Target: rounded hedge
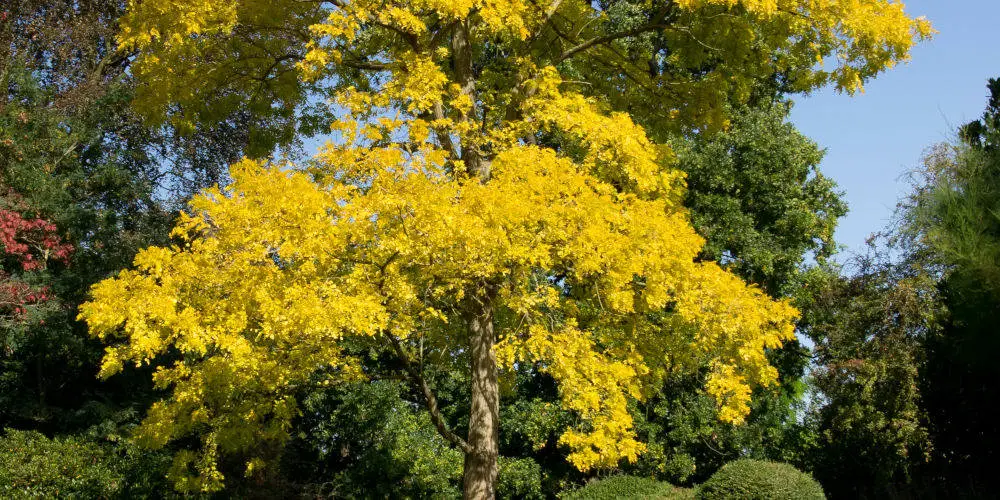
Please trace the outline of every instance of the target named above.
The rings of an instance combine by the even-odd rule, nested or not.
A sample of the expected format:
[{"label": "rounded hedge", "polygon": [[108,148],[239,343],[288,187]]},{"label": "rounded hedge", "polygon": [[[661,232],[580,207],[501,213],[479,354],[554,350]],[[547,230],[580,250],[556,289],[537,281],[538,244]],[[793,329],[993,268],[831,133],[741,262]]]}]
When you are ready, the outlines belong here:
[{"label": "rounded hedge", "polygon": [[635,498],[667,498],[676,497],[677,493],[674,487],[668,483],[658,481],[648,478],[623,475],[619,475],[592,482],[582,488],[565,493],[559,496],[564,499],[577,500],[609,500]]},{"label": "rounded hedge", "polygon": [[810,475],[800,471],[789,464],[749,459],[741,459],[726,464],[698,488],[696,498],[703,500],[824,500],[825,496],[819,483]]}]

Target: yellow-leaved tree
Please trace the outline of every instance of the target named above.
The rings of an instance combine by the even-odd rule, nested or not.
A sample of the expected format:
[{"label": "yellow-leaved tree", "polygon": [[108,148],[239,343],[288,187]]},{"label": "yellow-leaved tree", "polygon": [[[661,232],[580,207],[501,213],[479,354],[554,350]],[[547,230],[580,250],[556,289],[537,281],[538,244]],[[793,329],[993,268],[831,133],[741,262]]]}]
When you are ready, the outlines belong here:
[{"label": "yellow-leaved tree", "polygon": [[[695,261],[702,244],[680,203],[685,183],[669,147],[653,143],[626,110],[652,128],[703,129],[725,127],[724,100],[747,95],[756,80],[778,76],[791,89],[808,90],[831,82],[847,92],[907,56],[912,44],[932,32],[926,21],[907,18],[900,3],[889,0],[330,0],[134,0],[122,23],[121,49],[137,51],[133,71],[142,83],[136,104],[146,116],[183,125],[219,117],[227,106],[243,105],[292,117],[324,95],[335,115],[329,141],[312,161],[302,165],[246,160],[231,167],[232,182],[195,198],[175,228],[176,246],[143,250],[132,268],[95,286],[80,316],[109,345],[100,374],[111,377],[127,363],[156,366],[154,381],[168,395],[151,407],[138,434],[150,447],[197,436],[202,447],[177,453],[171,475],[182,491],[214,491],[224,484],[216,462],[224,454],[246,455],[247,474],[267,464],[252,456],[259,444],[284,442],[297,409],[294,392],[306,384],[364,380],[373,358],[397,367],[421,393],[435,427],[465,455],[464,497],[491,498],[497,475],[500,379],[517,366],[532,366],[556,380],[563,406],[579,417],[561,439],[571,463],[582,470],[614,465],[642,454],[627,407],[630,398],[641,399],[671,371],[711,367],[705,390],[717,399],[720,419],[735,423],[745,418],[752,386],[775,382],[764,352],[793,337],[794,308],[744,283],[714,263]],[[465,365],[470,379],[468,434],[453,432],[423,371],[430,362]]]}]

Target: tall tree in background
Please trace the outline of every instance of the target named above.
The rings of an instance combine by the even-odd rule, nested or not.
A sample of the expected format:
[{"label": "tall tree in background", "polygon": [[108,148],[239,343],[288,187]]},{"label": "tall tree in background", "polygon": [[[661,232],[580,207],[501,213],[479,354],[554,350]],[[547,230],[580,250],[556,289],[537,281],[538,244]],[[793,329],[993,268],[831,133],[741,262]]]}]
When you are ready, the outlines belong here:
[{"label": "tall tree in background", "polygon": [[984,117],[961,128],[958,141],[933,146],[914,176],[914,192],[899,204],[898,224],[873,243],[869,255],[857,258],[848,269],[817,269],[810,273],[797,303],[804,313],[799,326],[816,344],[814,384],[821,398],[810,415],[819,433],[817,447],[805,454],[805,461],[832,496],[855,497],[987,495],[998,459],[994,445],[999,430],[989,411],[1000,390],[997,366],[991,359],[1000,347],[994,320],[997,312],[998,286],[1000,179],[997,128],[1000,110],[1000,81],[990,80],[991,97]]},{"label": "tall tree in background", "polygon": [[124,267],[143,246],[166,243],[171,220],[184,201],[203,186],[224,180],[225,167],[247,151],[248,131],[225,120],[180,134],[173,127],[144,124],[130,104],[137,84],[129,72],[133,54],[117,49],[118,19],[125,11],[125,0],[13,0],[0,6],[0,182],[5,209],[21,214],[25,220],[44,220],[56,226],[52,232],[76,247],[67,265],[53,265],[43,273],[33,273],[33,287],[48,289],[46,306],[35,312],[45,315],[15,329],[4,328],[5,343],[0,347],[0,426],[70,433],[100,421],[108,408],[147,405],[137,395],[149,393],[136,388],[150,385],[145,377],[132,379],[133,386],[94,383],[94,366],[101,357],[101,345],[89,338],[83,325],[75,320],[76,309],[91,284]]},{"label": "tall tree in background", "polygon": [[72,427],[80,408],[99,393],[109,395],[90,382],[93,363],[100,357],[99,348],[72,319],[83,288],[131,259],[137,248],[159,240],[140,235],[157,216],[150,195],[153,169],[144,159],[145,131],[135,128],[128,102],[114,78],[122,73],[122,58],[114,54],[112,25],[120,12],[112,3],[15,1],[0,9],[0,185],[14,195],[26,216],[42,218],[54,224],[53,232],[77,246],[67,266],[55,266],[34,277],[37,286],[48,290],[44,315],[16,330],[8,330],[0,372],[0,425],[56,431]]},{"label": "tall tree in background", "polygon": [[[811,471],[832,498],[877,498],[914,492],[927,473],[926,464],[933,450],[928,433],[920,380],[925,360],[924,344],[935,330],[942,310],[935,288],[937,281],[924,262],[894,245],[878,251],[873,244],[869,254],[855,257],[844,268],[831,264],[810,270],[801,280],[802,290],[797,296],[796,305],[804,312],[799,324],[800,331],[814,343],[811,379],[815,400],[806,415],[808,427],[816,431],[814,442],[805,442],[796,461]],[[905,259],[889,260],[889,251],[907,255]]]},{"label": "tall tree in background", "polygon": [[[137,102],[148,117],[184,126],[210,121],[245,96],[264,102],[258,109],[290,118],[307,98],[300,79],[325,85],[343,115],[335,124],[336,135],[305,173],[245,161],[232,167],[234,183],[197,199],[177,229],[182,246],[148,249],[136,257],[137,268],[98,286],[82,313],[94,333],[111,342],[101,373],[111,375],[130,363],[159,365],[154,381],[171,395],[151,408],[142,435],[153,446],[197,434],[202,453],[178,453],[173,474],[182,489],[221,488],[217,456],[246,452],[246,474],[264,465],[255,455],[255,436],[276,444],[284,440],[296,403],[289,393],[322,372],[321,381],[345,381],[368,375],[362,355],[404,372],[421,392],[438,431],[465,454],[464,495],[471,498],[492,497],[497,473],[499,378],[517,366],[534,365],[558,381],[560,401],[580,419],[561,439],[573,464],[583,470],[635,459],[645,446],[635,440],[627,404],[674,371],[709,366],[706,389],[717,399],[722,420],[744,419],[752,385],[772,383],[776,375],[763,352],[791,337],[792,310],[709,262],[695,262],[702,243],[687,221],[680,178],[670,148],[655,146],[628,116],[608,110],[624,105],[619,94],[689,128],[725,128],[722,103],[777,67],[800,90],[831,82],[848,91],[902,58],[930,26],[905,16],[901,5],[877,0],[830,4],[744,1],[565,3],[541,5],[516,2],[322,3],[279,1],[221,4],[192,1],[135,4],[123,20],[122,46],[140,50],[132,69],[144,82]],[[443,416],[423,371],[425,365],[466,366],[472,384],[465,438]],[[842,63],[831,71],[815,70],[812,61],[836,54]],[[637,24],[622,26],[613,11],[632,10]],[[655,43],[629,46],[649,36]],[[559,148],[545,147],[555,135]]]},{"label": "tall tree in background", "polygon": [[680,166],[687,174],[688,192],[685,204],[691,209],[693,223],[706,238],[707,243],[701,254],[704,259],[722,262],[730,269],[773,295],[788,295],[807,257],[823,262],[837,249],[832,236],[837,222],[847,211],[834,182],[818,171],[823,153],[816,144],[796,130],[788,120],[790,103],[778,101],[734,109],[729,130],[704,137],[698,134],[686,153],[682,152]]},{"label": "tall tree in background", "polygon": [[1000,350],[1000,336],[995,319],[1000,309],[1000,169],[1000,80],[989,81],[990,98],[983,118],[962,127],[958,144],[939,146],[927,156],[923,178],[909,204],[909,222],[912,235],[933,258],[941,276],[939,290],[948,313],[942,316],[942,328],[927,339],[927,362],[922,383],[936,456],[937,474],[949,483],[968,489],[968,494],[983,494],[992,487],[994,471],[1000,460],[995,445],[1000,436],[1000,427],[990,416],[992,406],[1000,395],[1000,371],[992,357]]}]

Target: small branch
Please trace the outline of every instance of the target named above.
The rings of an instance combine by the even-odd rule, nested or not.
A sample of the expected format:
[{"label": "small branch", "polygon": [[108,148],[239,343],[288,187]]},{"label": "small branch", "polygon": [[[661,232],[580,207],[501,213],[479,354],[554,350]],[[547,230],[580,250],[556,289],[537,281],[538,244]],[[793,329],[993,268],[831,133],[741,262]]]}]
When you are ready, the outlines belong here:
[{"label": "small branch", "polygon": [[[648,23],[633,29],[625,30],[596,37],[580,43],[573,47],[563,52],[556,61],[556,63],[562,62],[578,53],[586,50],[595,45],[603,44],[624,38],[635,36],[660,29],[667,29],[671,27],[667,20],[674,6],[673,1],[667,1],[650,19]],[[568,40],[570,39],[563,34],[556,32],[561,36]]]},{"label": "small branch", "polygon": [[360,61],[353,61],[345,60],[340,63],[344,66],[360,70],[379,71],[385,71],[389,69],[389,65],[383,63],[379,63]]},{"label": "small branch", "polygon": [[393,348],[403,365],[412,382],[421,390],[433,423],[441,436],[462,450],[466,454],[472,453],[473,449],[465,440],[451,431],[440,412],[436,398],[423,376],[411,363],[398,339],[386,331],[385,336],[389,339]]},{"label": "small branch", "polygon": [[57,166],[73,152],[77,147],[79,143],[78,141],[74,141],[65,151],[62,155],[53,165],[53,170]]},{"label": "small branch", "polygon": [[666,29],[668,25],[660,23],[651,23],[634,29],[617,32],[606,35],[593,38],[583,42],[565,51],[556,59],[556,64],[572,57],[576,54],[586,50],[596,45],[634,36],[659,29]]}]

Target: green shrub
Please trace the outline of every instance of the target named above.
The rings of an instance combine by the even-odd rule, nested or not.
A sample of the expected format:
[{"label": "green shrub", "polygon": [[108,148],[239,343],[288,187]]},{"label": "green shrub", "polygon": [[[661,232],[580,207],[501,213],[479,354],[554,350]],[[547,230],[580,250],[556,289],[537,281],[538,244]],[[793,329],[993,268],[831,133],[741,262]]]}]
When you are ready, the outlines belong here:
[{"label": "green shrub", "polygon": [[143,498],[163,495],[167,486],[163,480],[166,458],[161,454],[138,449],[126,443],[116,443],[85,436],[71,436],[51,439],[38,432],[7,429],[0,437],[0,498]]},{"label": "green shrub", "polygon": [[621,475],[593,482],[582,488],[565,493],[560,497],[569,500],[609,500],[635,498],[670,499],[688,498],[688,490],[679,489],[666,482],[660,482],[649,478]]},{"label": "green shrub", "polygon": [[8,430],[0,442],[0,496],[6,497],[57,496],[61,497],[72,496],[95,498],[109,497],[118,494],[122,488],[123,476],[109,465],[106,451],[93,443],[73,439],[52,440],[37,432]]},{"label": "green shrub", "polygon": [[499,474],[497,488],[497,498],[536,499],[545,498],[541,485],[542,472],[540,467],[533,459],[499,457]]},{"label": "green shrub", "polygon": [[726,464],[697,489],[696,497],[700,500],[801,500],[826,499],[821,486],[809,475],[788,464],[748,459],[741,459]]}]

